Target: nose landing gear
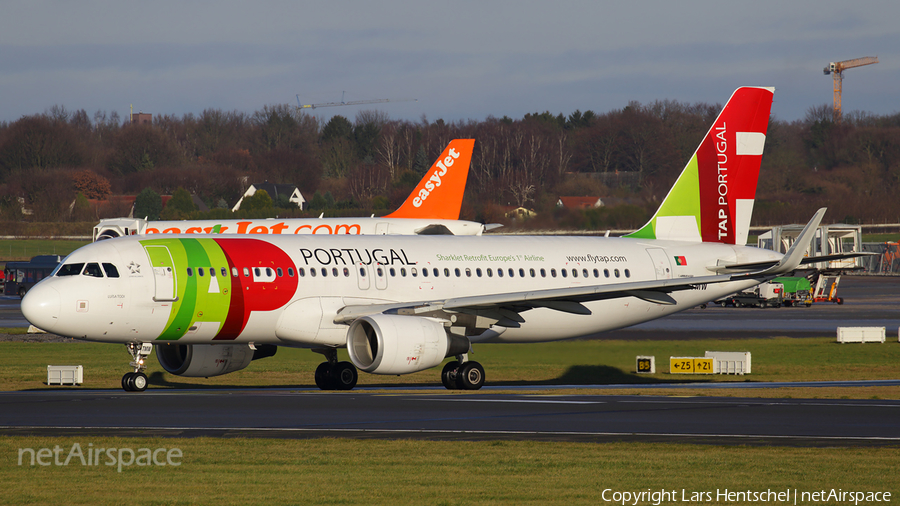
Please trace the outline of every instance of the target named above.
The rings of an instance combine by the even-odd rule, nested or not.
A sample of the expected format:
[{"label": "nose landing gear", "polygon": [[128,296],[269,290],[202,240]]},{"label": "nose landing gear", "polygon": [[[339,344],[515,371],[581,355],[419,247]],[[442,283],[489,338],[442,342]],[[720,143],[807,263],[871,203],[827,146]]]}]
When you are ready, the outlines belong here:
[{"label": "nose landing gear", "polygon": [[146,369],[145,360],[153,351],[153,345],[150,343],[126,343],[126,347],[128,351],[132,356],[133,360],[130,364],[135,370],[124,375],[121,382],[122,388],[126,391],[142,392],[147,389],[148,381],[148,377],[142,372]]}]

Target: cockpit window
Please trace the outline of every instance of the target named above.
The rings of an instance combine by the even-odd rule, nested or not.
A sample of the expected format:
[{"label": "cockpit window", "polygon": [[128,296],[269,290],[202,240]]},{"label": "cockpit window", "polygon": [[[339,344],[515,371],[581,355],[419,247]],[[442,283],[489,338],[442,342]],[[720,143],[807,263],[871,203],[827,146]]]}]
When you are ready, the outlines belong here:
[{"label": "cockpit window", "polygon": [[84,270],[83,275],[93,277],[97,277],[102,278],[103,276],[99,263],[88,263]]},{"label": "cockpit window", "polygon": [[57,276],[70,276],[79,275],[84,267],[84,263],[74,263],[70,264],[65,264],[57,271]]},{"label": "cockpit window", "polygon": [[107,277],[112,278],[118,278],[119,274],[117,269],[114,264],[108,263],[103,263],[102,265]]}]

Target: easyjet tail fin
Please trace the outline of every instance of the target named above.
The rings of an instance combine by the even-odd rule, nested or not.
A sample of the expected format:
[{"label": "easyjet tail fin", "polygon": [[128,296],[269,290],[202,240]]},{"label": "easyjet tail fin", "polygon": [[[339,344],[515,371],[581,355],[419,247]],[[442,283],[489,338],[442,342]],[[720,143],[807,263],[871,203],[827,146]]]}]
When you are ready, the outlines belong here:
[{"label": "easyjet tail fin", "polygon": [[458,220],[474,146],[474,139],[456,139],[452,140],[401,207],[394,212],[385,216],[385,218],[405,218]]},{"label": "easyjet tail fin", "polygon": [[772,87],[743,87],[736,90],[725,106],[656,212],[648,223],[627,237],[710,242],[745,245],[747,240],[774,91]]}]

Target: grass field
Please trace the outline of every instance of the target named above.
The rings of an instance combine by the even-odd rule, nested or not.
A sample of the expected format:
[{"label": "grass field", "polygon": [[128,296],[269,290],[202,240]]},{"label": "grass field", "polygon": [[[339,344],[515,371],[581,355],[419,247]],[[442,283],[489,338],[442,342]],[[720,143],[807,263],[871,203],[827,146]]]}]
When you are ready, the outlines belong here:
[{"label": "grass field", "polygon": [[[533,385],[562,385],[694,382],[700,390],[705,382],[860,380],[900,378],[900,345],[895,342],[880,344],[836,344],[833,338],[773,338],[767,339],[672,341],[606,341],[592,340],[520,345],[478,344],[471,358],[485,365],[488,385],[528,386]],[[61,388],[46,386],[46,365],[79,365],[85,366],[85,384],[79,388],[98,389],[118,388],[130,358],[122,345],[73,342],[63,343],[0,342],[0,390]],[[276,356],[256,361],[243,371],[212,378],[184,378],[165,373],[153,356],[149,359],[147,372],[152,388],[257,387],[313,387],[313,372],[323,357],[307,350],[280,348]],[[751,351],[753,374],[743,376],[711,376],[675,375],[668,373],[668,356],[702,356],[707,351]],[[866,388],[829,390],[817,388],[802,390],[776,390],[775,395],[797,397],[861,397],[900,398],[900,387]],[[438,368],[402,376],[379,376],[360,373],[360,386],[433,385],[439,389]],[[657,374],[640,376],[634,372],[636,355],[655,355],[657,362]],[[762,391],[754,391],[740,395],[762,395]],[[706,395],[735,394],[718,391]],[[340,350],[339,355],[346,361],[346,351]],[[686,393],[679,390],[667,393],[682,395]]]},{"label": "grass field", "polygon": [[[612,504],[613,492],[676,491],[676,499],[661,504],[682,503],[682,490],[689,499],[692,492],[711,492],[713,500],[696,503],[737,504],[750,502],[714,500],[718,491],[814,491],[836,489],[847,491],[890,491],[895,502],[900,482],[895,469],[900,456],[899,448],[824,449],[820,448],[717,447],[700,445],[556,443],[503,441],[485,442],[436,442],[432,441],[211,439],[0,437],[0,504],[189,504],[193,505],[270,504],[487,505],[499,504],[532,505]],[[118,473],[118,466],[107,466],[106,454],[96,466],[82,465],[76,456],[68,466],[31,466],[27,458],[18,465],[19,448],[62,448],[63,460],[76,442],[86,454],[88,448],[181,449],[180,466],[126,466]],[[650,499],[638,504],[655,504]]]},{"label": "grass field", "polygon": [[76,249],[82,246],[90,243],[90,241],[62,240],[28,239],[0,239],[0,261],[4,262],[13,261],[22,261],[29,260],[33,257],[39,255],[59,255],[63,256],[67,255]]}]

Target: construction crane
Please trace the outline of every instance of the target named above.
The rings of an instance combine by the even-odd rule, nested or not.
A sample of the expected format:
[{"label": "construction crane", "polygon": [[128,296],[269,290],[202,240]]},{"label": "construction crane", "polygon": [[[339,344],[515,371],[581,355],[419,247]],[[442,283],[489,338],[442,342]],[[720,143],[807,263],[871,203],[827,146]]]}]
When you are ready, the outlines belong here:
[{"label": "construction crane", "polygon": [[837,62],[832,62],[824,68],[824,75],[833,75],[834,88],[833,95],[833,121],[837,124],[841,124],[842,112],[841,98],[842,88],[843,71],[847,69],[867,65],[878,63],[877,57],[864,57]]},{"label": "construction crane", "polygon": [[341,102],[330,102],[314,104],[301,104],[299,94],[297,95],[298,109],[314,109],[324,107],[331,107],[357,105],[379,103],[396,102],[417,101],[417,99],[378,99],[368,100],[344,101],[345,92],[342,92],[342,97]]}]

